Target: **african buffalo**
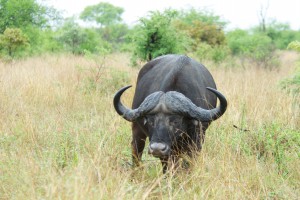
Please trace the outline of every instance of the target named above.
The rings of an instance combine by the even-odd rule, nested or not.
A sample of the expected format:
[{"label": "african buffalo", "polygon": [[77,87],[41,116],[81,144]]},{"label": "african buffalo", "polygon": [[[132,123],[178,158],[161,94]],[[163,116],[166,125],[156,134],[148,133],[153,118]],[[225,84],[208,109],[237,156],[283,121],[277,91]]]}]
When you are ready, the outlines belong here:
[{"label": "african buffalo", "polygon": [[[145,145],[146,138],[149,137],[149,145],[148,152],[154,156],[161,159],[164,174],[168,167],[168,163],[177,161],[180,155],[185,154],[192,156],[192,152],[201,150],[206,130],[212,121],[217,119],[225,113],[227,106],[226,98],[216,90],[216,86],[213,78],[209,71],[201,64],[194,60],[184,55],[165,55],[152,60],[143,66],[139,73],[134,97],[132,107],[133,109],[126,108],[120,101],[123,92],[132,86],[124,87],[115,94],[113,102],[116,112],[125,119],[132,122],[132,156],[134,165],[139,165]],[[217,96],[220,101],[220,105],[216,108],[217,100]]]}]

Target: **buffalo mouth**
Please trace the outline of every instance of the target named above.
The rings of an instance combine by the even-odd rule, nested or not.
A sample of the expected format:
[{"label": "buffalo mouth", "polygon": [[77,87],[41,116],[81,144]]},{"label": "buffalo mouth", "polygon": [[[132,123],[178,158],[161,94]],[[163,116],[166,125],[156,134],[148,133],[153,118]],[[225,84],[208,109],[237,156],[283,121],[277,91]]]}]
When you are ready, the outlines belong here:
[{"label": "buffalo mouth", "polygon": [[170,149],[169,145],[165,144],[166,143],[157,142],[154,142],[150,143],[148,150],[148,153],[154,156],[155,157],[160,158],[169,157],[170,153]]}]

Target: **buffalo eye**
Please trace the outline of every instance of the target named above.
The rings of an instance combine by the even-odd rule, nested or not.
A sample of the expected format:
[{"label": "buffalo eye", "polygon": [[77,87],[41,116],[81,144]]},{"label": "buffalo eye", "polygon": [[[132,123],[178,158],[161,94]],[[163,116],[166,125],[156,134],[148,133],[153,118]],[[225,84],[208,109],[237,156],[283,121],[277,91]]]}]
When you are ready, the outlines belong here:
[{"label": "buffalo eye", "polygon": [[175,126],[175,127],[180,125],[181,123],[181,119],[175,118],[177,119],[171,119],[169,122],[169,123],[171,126]]},{"label": "buffalo eye", "polygon": [[144,125],[148,124],[146,125],[154,126],[154,119],[151,117],[145,117],[143,123]]}]

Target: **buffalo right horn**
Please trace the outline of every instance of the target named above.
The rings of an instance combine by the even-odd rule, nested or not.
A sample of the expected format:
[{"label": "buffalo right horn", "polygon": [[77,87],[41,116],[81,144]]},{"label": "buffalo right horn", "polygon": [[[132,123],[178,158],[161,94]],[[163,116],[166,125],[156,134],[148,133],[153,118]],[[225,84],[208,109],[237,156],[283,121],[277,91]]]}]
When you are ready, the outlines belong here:
[{"label": "buffalo right horn", "polygon": [[227,106],[227,101],[225,97],[218,91],[215,89],[208,87],[206,89],[212,92],[217,96],[220,101],[220,106],[217,107],[209,110],[196,106],[191,100],[184,95],[180,93],[175,91],[171,91],[167,93],[166,94],[166,99],[165,101],[167,105],[167,107],[173,111],[204,122],[209,122],[215,120],[224,114],[226,110]]}]

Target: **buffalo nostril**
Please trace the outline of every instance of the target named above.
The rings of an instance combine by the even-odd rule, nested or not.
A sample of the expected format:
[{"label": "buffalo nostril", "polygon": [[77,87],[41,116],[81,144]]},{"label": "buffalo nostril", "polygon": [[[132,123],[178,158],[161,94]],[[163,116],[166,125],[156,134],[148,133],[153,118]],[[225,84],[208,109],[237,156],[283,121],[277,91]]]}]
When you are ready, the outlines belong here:
[{"label": "buffalo nostril", "polygon": [[163,151],[167,148],[167,145],[163,143],[152,143],[151,145],[150,143],[150,147],[152,150],[156,150]]},{"label": "buffalo nostril", "polygon": [[153,155],[158,157],[162,156],[166,156],[168,154],[169,150],[168,146],[166,144],[162,143],[151,143],[149,147],[149,153]]}]

